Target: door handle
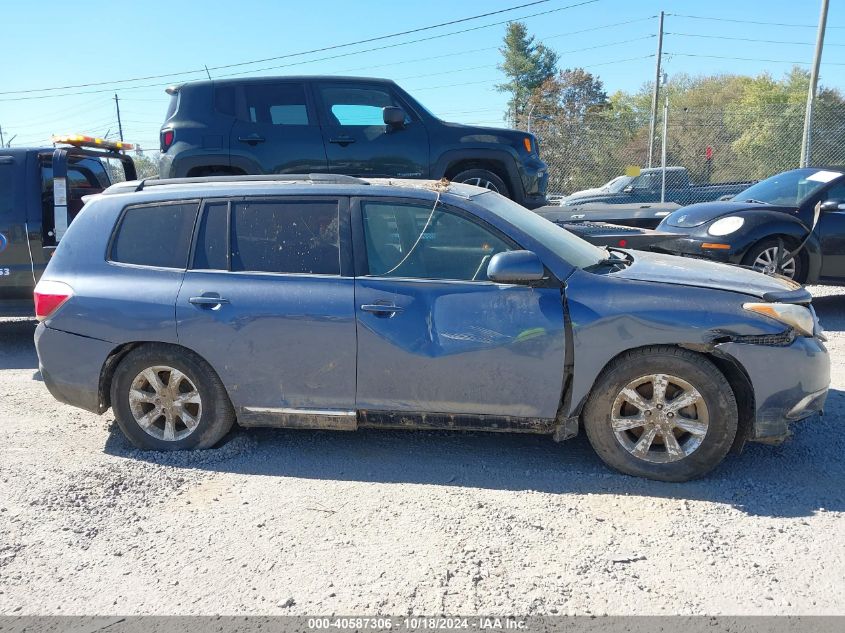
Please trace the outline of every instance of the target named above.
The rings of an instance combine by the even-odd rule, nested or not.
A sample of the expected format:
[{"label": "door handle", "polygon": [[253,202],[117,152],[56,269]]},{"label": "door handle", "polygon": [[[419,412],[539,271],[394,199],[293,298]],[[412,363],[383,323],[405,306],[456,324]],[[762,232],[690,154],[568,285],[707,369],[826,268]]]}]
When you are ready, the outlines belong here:
[{"label": "door handle", "polygon": [[265,142],[266,138],[256,135],[251,135],[246,137],[238,137],[238,140],[243,143],[246,143],[252,145]]},{"label": "door handle", "polygon": [[225,304],[229,304],[229,300],[218,296],[198,296],[189,298],[189,303],[199,306],[216,306]]},{"label": "door handle", "polygon": [[377,304],[365,304],[360,306],[362,311],[372,313],[376,316],[382,318],[394,316],[395,314],[403,312],[404,308],[395,305]]},{"label": "door handle", "polygon": [[354,138],[347,136],[341,136],[339,137],[334,137],[329,139],[330,143],[338,144],[342,146],[346,146],[347,145],[355,142]]}]

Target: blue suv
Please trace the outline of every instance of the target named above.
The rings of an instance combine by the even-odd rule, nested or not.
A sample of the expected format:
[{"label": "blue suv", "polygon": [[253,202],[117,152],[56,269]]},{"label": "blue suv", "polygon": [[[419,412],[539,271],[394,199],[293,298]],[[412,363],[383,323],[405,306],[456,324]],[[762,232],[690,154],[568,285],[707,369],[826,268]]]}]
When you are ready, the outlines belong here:
[{"label": "blue suv", "polygon": [[213,447],[234,425],[352,430],[363,427],[458,429],[546,433],[561,441],[584,429],[602,460],[625,473],[678,482],[706,473],[747,440],[774,442],[786,437],[789,424],[822,409],[829,383],[829,360],[808,293],[793,282],[732,266],[650,253],[596,247],[496,193],[470,185],[315,176],[226,177],[120,183],[90,200],[67,232],[34,292],[39,325],[35,337],[43,380],[57,400],[101,414],[111,406],[121,430],[138,448],[160,450]]}]

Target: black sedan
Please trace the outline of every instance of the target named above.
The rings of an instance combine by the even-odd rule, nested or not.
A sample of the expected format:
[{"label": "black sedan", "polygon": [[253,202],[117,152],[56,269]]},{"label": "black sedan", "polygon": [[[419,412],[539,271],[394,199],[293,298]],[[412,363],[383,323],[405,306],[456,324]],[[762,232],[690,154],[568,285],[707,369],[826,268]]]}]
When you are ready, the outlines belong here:
[{"label": "black sedan", "polygon": [[[803,283],[841,284],[845,279],[845,168],[803,168],[784,172],[755,184],[730,200],[697,204],[681,208],[667,216],[657,228],[663,233],[678,234],[678,238],[661,242],[660,249],[677,255],[703,257],[723,262],[746,265],[769,274],[778,273]],[[820,212],[816,221],[815,210],[818,204]]]}]

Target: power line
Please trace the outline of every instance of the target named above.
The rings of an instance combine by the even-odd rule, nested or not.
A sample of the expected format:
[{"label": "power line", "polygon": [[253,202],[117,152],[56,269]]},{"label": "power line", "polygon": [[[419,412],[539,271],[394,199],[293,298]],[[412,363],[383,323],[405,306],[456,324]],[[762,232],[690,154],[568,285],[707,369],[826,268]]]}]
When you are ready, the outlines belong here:
[{"label": "power line", "polygon": [[[584,1],[545,11],[488,24],[412,40],[319,58],[287,64],[225,74],[219,77],[232,77],[270,70],[335,59],[355,55],[388,49],[465,33],[509,23],[515,20],[521,20],[562,11],[594,3],[601,0],[582,0]],[[112,88],[55,94],[17,97],[8,97],[0,98],[0,102],[39,99],[112,92]],[[263,60],[256,60],[214,67],[210,69],[223,69],[246,65],[274,59],[278,59],[307,53],[297,53]],[[125,87],[120,90],[131,90],[156,87],[161,87],[161,83]],[[192,74],[200,74],[203,79],[207,70],[203,69],[196,71],[186,71]],[[55,90],[59,88],[41,89],[44,90]]]},{"label": "power line", "polygon": [[[276,56],[223,65],[170,73],[107,81],[68,85],[44,88],[8,91],[0,91],[1,95],[16,94],[26,94],[89,87],[127,83],[172,77],[214,70],[220,70],[254,64],[340,49],[408,35],[500,14],[519,9],[546,3],[552,0],[534,0],[534,1],[484,13],[399,32],[387,34],[370,38]],[[576,6],[594,3],[600,0],[585,0]]]},{"label": "power line", "polygon": [[[666,52],[665,55],[670,56],[694,57],[740,61],[754,61],[774,63],[786,63],[798,65],[809,65],[809,63],[805,61],[784,60],[760,58],[752,58],[725,56],[720,56],[700,54],[678,53],[672,53]],[[824,65],[845,66],[845,62],[822,62]]]},{"label": "power line", "polygon": [[[736,23],[775,26],[792,27],[811,28],[815,29],[819,26],[816,24],[796,24],[749,20],[735,19],[717,17],[667,13],[666,16],[678,17],[682,18],[704,20]],[[826,28],[845,28],[845,26],[829,26]]]},{"label": "power line", "polygon": [[[716,39],[751,42],[777,44],[800,45],[814,45],[815,42],[774,40],[749,38],[727,36],[703,34],[698,34],[671,32],[667,32],[664,34],[676,36]],[[845,44],[826,43],[826,46],[845,46]]]}]

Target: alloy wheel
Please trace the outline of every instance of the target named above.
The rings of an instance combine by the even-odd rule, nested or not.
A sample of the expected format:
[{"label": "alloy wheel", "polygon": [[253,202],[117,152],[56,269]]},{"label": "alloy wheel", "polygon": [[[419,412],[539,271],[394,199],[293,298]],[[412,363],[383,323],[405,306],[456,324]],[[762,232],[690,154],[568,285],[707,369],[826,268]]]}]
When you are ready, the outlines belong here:
[{"label": "alloy wheel", "polygon": [[708,409],[703,397],[695,387],[680,378],[664,374],[654,374],[637,378],[624,387],[614,400],[611,417],[611,426],[618,442],[632,455],[647,462],[658,463],[674,462],[688,457],[700,446],[706,436],[709,424]]},{"label": "alloy wheel", "polygon": [[136,423],[148,434],[157,439],[167,441],[179,441],[189,436],[198,426],[202,413],[202,403],[200,395],[195,385],[183,372],[168,366],[153,366],[143,370],[134,378],[128,394],[130,409]]},{"label": "alloy wheel", "polygon": [[495,185],[494,183],[489,180],[479,177],[475,177],[461,181],[465,184],[476,186],[491,190],[495,192],[500,193],[499,189]]},{"label": "alloy wheel", "polygon": [[[779,249],[776,245],[762,251],[753,262],[753,268],[768,275],[772,275],[776,272],[778,259],[778,253]],[[781,249],[781,274],[793,280],[796,273],[796,261],[794,257],[788,257],[788,251]]]}]

